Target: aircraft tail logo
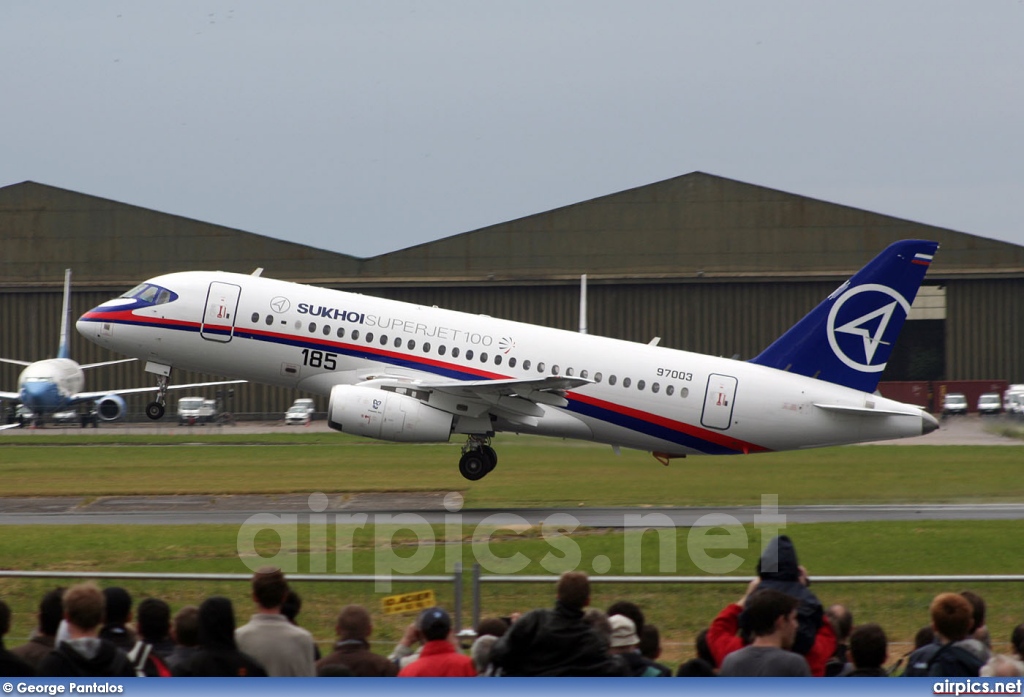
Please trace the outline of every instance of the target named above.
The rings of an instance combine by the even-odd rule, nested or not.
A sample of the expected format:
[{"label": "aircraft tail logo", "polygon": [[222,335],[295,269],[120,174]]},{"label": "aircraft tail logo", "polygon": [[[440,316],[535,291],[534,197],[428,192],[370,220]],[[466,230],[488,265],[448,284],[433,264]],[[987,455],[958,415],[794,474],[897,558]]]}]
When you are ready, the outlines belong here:
[{"label": "aircraft tail logo", "polygon": [[751,362],[812,377],[868,392],[875,390],[938,245],[929,241],[905,240],[891,245],[830,295],[822,303]]}]

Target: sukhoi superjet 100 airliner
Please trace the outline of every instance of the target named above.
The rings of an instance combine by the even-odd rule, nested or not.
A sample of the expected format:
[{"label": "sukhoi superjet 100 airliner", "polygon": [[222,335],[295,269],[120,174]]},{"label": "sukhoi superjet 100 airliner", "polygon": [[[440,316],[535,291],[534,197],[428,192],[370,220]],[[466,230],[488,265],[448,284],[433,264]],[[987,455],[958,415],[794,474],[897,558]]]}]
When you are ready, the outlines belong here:
[{"label": "sukhoi superjet 100 airliner", "polygon": [[[928,433],[939,427],[935,418],[921,409],[873,393],[938,244],[908,239],[889,246],[757,357],[741,361],[285,282],[254,275],[197,271],[158,276],[84,314],[76,324],[81,334],[100,345],[142,360],[163,389],[174,367],[304,390],[329,397],[328,422],[333,429],[359,436],[401,442],[445,442],[458,433],[467,437],[458,468],[467,479],[478,480],[494,469],[498,459],[489,439],[500,431],[579,439],[650,451],[662,461],[691,454],[745,454],[909,437]],[[153,419],[164,414],[163,391],[146,410]]]}]

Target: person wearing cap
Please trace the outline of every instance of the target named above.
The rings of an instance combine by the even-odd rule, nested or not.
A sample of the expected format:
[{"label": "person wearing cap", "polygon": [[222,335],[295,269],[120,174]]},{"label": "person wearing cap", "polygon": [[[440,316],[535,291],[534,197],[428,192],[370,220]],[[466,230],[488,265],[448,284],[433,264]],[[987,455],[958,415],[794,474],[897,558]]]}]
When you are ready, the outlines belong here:
[{"label": "person wearing cap", "polygon": [[439,606],[425,610],[420,616],[417,624],[424,642],[418,659],[401,669],[397,677],[475,677],[477,674],[471,658],[458,652],[449,638],[452,626],[450,615]]},{"label": "person wearing cap", "polygon": [[671,671],[643,656],[639,650],[639,640],[633,620],[623,615],[613,615],[607,619],[611,627],[611,633],[609,654],[619,656],[628,664],[629,676],[634,677],[671,677]]}]

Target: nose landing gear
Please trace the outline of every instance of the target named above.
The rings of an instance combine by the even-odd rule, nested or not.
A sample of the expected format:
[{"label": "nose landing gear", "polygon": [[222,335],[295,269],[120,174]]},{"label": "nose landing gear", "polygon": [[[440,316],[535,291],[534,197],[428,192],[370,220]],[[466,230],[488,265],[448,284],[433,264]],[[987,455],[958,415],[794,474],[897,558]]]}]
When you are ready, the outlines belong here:
[{"label": "nose landing gear", "polygon": [[152,420],[159,420],[165,415],[166,407],[166,398],[168,379],[170,369],[167,367],[167,374],[158,374],[157,380],[158,384],[158,395],[156,400],[147,404],[145,411],[148,418]]}]

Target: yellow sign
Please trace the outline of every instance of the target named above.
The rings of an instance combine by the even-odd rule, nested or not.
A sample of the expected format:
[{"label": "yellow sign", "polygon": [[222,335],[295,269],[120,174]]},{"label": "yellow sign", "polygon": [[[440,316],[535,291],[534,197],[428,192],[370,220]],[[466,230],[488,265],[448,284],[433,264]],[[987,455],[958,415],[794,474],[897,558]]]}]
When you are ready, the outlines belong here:
[{"label": "yellow sign", "polygon": [[416,592],[393,596],[386,597],[382,599],[382,606],[384,614],[397,614],[418,612],[422,610],[436,606],[436,602],[435,595],[433,590],[425,590]]}]

